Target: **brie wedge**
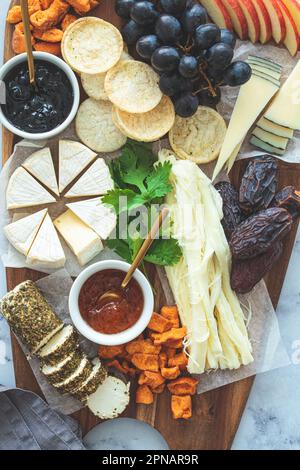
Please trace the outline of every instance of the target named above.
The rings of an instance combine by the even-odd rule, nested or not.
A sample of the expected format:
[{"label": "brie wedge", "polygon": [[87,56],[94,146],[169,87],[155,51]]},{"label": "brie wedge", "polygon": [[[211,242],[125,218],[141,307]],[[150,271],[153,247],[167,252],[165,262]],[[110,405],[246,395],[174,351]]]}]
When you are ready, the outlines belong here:
[{"label": "brie wedge", "polygon": [[105,162],[102,158],[98,158],[91,166],[81,177],[67,193],[64,197],[68,198],[90,196],[97,196],[106,194],[110,190],[114,188],[114,183],[111,177],[109,169]]},{"label": "brie wedge", "polygon": [[77,258],[80,265],[83,266],[89,262],[103,250],[103,246],[99,236],[70,210],[68,210],[59,216],[54,222],[54,224],[58,231]]},{"label": "brie wedge", "polygon": [[22,218],[4,227],[4,232],[6,236],[9,241],[14,247],[18,251],[26,256],[30,249],[38,232],[43,221],[47,213],[47,208],[38,212],[28,216]]},{"label": "brie wedge", "polygon": [[22,166],[30,173],[48,188],[55,194],[59,197],[59,193],[57,181],[51,153],[49,148],[44,148],[34,153],[24,162]]},{"label": "brie wedge", "polygon": [[15,171],[10,178],[7,189],[6,194],[7,209],[12,209],[46,204],[56,202],[56,199],[45,189],[23,168],[19,166]]},{"label": "brie wedge", "polygon": [[61,192],[84,170],[88,164],[96,158],[97,154],[82,144],[78,142],[67,140],[59,140],[59,191]]},{"label": "brie wedge", "polygon": [[57,233],[50,217],[49,214],[47,214],[33,243],[27,257],[27,263],[33,265],[38,265],[45,268],[57,269],[63,267],[65,264],[66,260],[64,252]]},{"label": "brie wedge", "polygon": [[101,202],[101,197],[91,199],[67,204],[67,207],[78,217],[98,234],[102,240],[107,239],[116,226],[117,219],[115,213],[111,209]]}]

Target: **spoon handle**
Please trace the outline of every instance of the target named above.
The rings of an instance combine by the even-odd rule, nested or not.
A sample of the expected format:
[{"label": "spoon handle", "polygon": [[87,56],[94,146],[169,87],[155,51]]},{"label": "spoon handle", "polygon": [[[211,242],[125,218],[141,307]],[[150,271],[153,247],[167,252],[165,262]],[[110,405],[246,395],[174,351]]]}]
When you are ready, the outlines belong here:
[{"label": "spoon handle", "polygon": [[23,19],[25,40],[27,56],[29,70],[30,84],[34,86],[35,86],[35,75],[34,62],[32,48],[31,36],[30,27],[30,23],[28,5],[28,0],[21,0],[20,3],[21,5],[22,21]]},{"label": "spoon handle", "polygon": [[167,208],[163,208],[153,225],[138,253],[131,266],[128,272],[121,285],[122,288],[126,288],[132,277],[134,273],[144,258],[153,242],[157,234],[161,227],[169,212]]}]

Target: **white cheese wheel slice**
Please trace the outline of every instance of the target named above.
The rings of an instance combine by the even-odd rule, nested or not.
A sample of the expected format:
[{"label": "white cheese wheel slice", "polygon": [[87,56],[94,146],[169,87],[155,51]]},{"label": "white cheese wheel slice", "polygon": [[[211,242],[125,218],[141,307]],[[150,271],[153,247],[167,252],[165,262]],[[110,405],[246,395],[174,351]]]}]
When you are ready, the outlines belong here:
[{"label": "white cheese wheel slice", "polygon": [[104,382],[99,386],[95,393],[89,396],[87,400],[87,406],[94,415],[102,419],[113,419],[120,415],[126,408],[130,399],[129,391],[130,383],[126,384],[121,380],[112,376],[108,376]]},{"label": "white cheese wheel slice", "polygon": [[86,166],[96,158],[97,154],[84,145],[79,142],[68,140],[59,140],[59,191],[62,192],[86,167]]},{"label": "white cheese wheel slice", "polygon": [[114,188],[114,183],[112,179],[110,174],[109,169],[105,162],[102,158],[98,158],[66,194],[65,197],[68,198],[90,196],[104,195],[110,190]]},{"label": "white cheese wheel slice", "polygon": [[45,189],[23,168],[19,166],[15,171],[10,178],[7,188],[6,195],[7,209],[13,209],[38,205],[52,203],[56,202],[56,199]]},{"label": "white cheese wheel slice", "polygon": [[111,209],[101,202],[101,198],[97,197],[92,199],[67,204],[67,207],[78,217],[98,234],[103,240],[107,239],[116,226],[116,215]]},{"label": "white cheese wheel slice", "polygon": [[66,260],[64,252],[57,233],[49,215],[47,214],[42,224],[35,240],[32,245],[27,257],[27,263],[33,265],[38,265],[45,268],[56,269],[63,267],[65,264]]},{"label": "white cheese wheel slice", "polygon": [[49,148],[44,148],[34,153],[24,162],[22,166],[30,173],[42,183],[55,194],[59,196],[59,193],[57,181],[51,153]]},{"label": "white cheese wheel slice", "polygon": [[18,251],[26,256],[28,253],[36,236],[41,225],[47,213],[47,208],[38,212],[28,216],[22,218],[4,227],[4,232],[6,236],[9,241],[14,247]]}]

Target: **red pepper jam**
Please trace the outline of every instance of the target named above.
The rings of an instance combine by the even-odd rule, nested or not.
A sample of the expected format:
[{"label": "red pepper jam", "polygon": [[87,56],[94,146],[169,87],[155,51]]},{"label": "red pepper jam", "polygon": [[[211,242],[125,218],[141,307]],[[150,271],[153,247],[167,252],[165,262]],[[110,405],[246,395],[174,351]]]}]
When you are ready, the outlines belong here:
[{"label": "red pepper jam", "polygon": [[[79,306],[80,312],[84,320],[96,331],[105,334],[115,334],[123,332],[133,326],[139,319],[143,310],[144,304],[144,298],[141,288],[135,279],[132,279],[125,289],[121,289],[121,284],[126,274],[125,272],[113,269],[108,269],[99,272],[91,276],[83,285],[79,295]],[[115,292],[119,294],[119,298],[114,299],[108,298],[101,299],[101,296],[110,291]]]}]

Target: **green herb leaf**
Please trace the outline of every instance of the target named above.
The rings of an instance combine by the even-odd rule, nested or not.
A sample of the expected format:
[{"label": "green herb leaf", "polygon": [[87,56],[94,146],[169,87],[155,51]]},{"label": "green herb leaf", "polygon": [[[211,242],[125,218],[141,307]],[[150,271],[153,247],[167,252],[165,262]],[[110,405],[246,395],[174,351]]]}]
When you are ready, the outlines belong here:
[{"label": "green herb leaf", "polygon": [[145,261],[158,265],[165,266],[171,266],[176,265],[179,261],[182,255],[182,253],[177,241],[172,238],[170,239],[163,239],[155,240],[149,250],[149,251],[145,257]]},{"label": "green herb leaf", "polygon": [[150,174],[146,179],[146,184],[147,188],[148,198],[150,200],[163,197],[167,195],[168,193],[172,191],[172,186],[169,181],[172,166],[168,161],[163,164],[159,163],[153,170]]},{"label": "green herb leaf", "polygon": [[143,197],[133,191],[129,189],[115,189],[108,192],[102,199],[103,203],[107,204],[114,207],[116,214],[118,215],[125,211],[131,212],[129,211],[140,206],[145,202]]},{"label": "green herb leaf", "polygon": [[114,251],[122,258],[129,263],[133,262],[132,261],[132,257],[130,249],[128,244],[127,241],[118,239],[108,239],[106,242],[107,246]]}]

